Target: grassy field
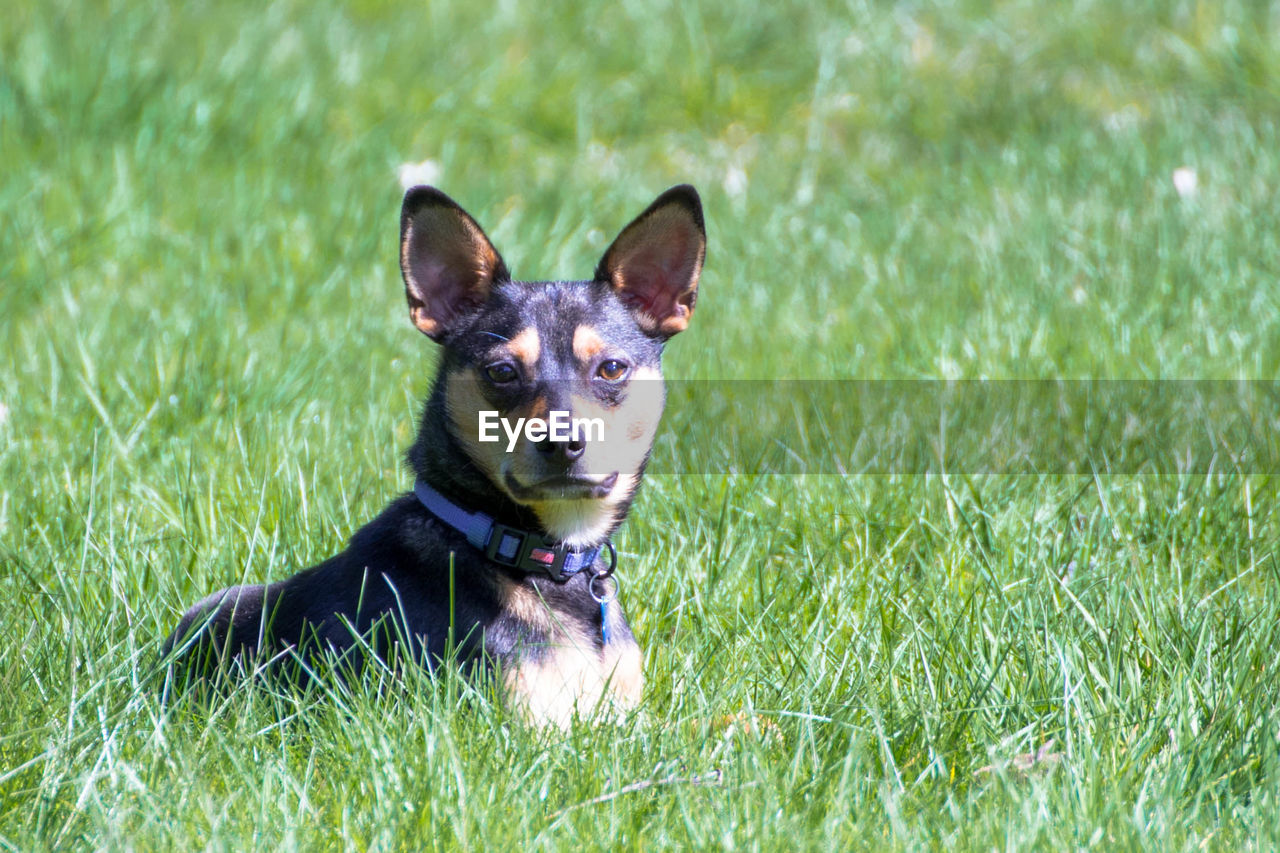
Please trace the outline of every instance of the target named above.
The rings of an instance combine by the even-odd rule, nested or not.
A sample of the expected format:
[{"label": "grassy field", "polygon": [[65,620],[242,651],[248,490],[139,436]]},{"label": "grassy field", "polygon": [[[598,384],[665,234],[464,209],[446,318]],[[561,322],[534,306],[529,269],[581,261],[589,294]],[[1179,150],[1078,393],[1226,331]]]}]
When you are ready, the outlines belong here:
[{"label": "grassy field", "polygon": [[557,13],[541,4],[316,2],[146,4],[17,0],[0,19],[0,816],[3,849],[654,848],[839,849],[1274,849],[1280,841],[1280,580],[1277,478],[1228,466],[1185,476],[757,476],[653,470],[621,541],[626,602],[647,657],[644,707],[622,725],[539,732],[445,671],[292,696],[245,688],[208,707],[160,704],[156,648],[185,605],[221,585],[280,577],[326,556],[411,481],[401,463],[436,354],[408,322],[395,261],[400,164],[432,160],[438,183],[480,219],[519,278],[585,277],[614,232],[665,186],[689,180],[703,192],[711,246],[696,319],[668,349],[666,374],[681,378],[1275,378],[1280,364],[1280,6],[1253,2],[590,3]]}]

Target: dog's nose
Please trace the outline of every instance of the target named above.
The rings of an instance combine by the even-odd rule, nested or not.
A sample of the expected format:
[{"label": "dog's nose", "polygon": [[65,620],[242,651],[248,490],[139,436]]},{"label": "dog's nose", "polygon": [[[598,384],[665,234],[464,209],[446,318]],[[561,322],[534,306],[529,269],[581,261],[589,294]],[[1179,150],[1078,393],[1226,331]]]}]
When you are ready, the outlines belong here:
[{"label": "dog's nose", "polygon": [[575,439],[567,441],[555,441],[547,438],[535,443],[537,451],[555,461],[562,461],[569,464],[582,456],[585,449],[585,441],[581,439]]}]

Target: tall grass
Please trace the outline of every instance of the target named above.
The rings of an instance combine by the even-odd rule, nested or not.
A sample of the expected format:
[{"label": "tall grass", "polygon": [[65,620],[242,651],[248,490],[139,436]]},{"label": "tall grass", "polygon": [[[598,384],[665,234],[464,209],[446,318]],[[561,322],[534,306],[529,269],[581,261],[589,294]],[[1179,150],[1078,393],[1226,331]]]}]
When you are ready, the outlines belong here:
[{"label": "tall grass", "polygon": [[[297,694],[244,684],[211,704],[164,703],[155,650],[186,604],[227,583],[278,578],[330,555],[409,480],[400,463],[435,356],[407,322],[396,269],[397,166],[432,159],[441,185],[479,218],[520,278],[585,276],[613,233],[663,188],[687,179],[704,192],[711,244],[696,319],[668,348],[667,374],[684,378],[1273,378],[1280,367],[1280,11],[1263,3],[636,3],[580,5],[573,16],[530,5],[293,2],[147,6],[84,1],[10,4],[0,24],[0,573],[0,845],[13,849],[112,848],[746,847],[775,849],[1114,847],[1272,849],[1280,833],[1276,651],[1280,646],[1275,477],[1227,466],[1193,476],[919,475],[776,477],[653,470],[620,542],[625,602],[647,655],[644,705],[622,724],[543,732],[521,725],[490,692],[454,676],[382,672]],[[1195,193],[1175,189],[1176,168],[1196,171]]]}]

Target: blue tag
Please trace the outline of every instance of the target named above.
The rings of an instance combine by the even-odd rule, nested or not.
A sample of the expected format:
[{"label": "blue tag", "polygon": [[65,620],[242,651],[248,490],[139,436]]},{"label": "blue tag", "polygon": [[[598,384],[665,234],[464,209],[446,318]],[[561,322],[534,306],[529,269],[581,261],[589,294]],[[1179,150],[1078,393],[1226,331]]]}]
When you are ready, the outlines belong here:
[{"label": "blue tag", "polygon": [[604,645],[610,644],[610,635],[608,605],[609,603],[607,600],[600,603],[601,613],[601,621],[602,625],[601,630],[602,640]]}]

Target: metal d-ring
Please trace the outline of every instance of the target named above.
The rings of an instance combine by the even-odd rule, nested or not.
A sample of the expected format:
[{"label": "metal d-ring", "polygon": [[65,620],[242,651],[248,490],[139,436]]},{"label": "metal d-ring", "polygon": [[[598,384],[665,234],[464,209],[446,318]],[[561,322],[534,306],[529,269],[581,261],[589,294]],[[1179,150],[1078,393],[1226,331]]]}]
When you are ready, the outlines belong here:
[{"label": "metal d-ring", "polygon": [[617,566],[618,560],[617,552],[612,542],[606,539],[603,547],[608,549],[610,557],[610,565],[602,572],[597,576],[606,577],[612,575]]},{"label": "metal d-ring", "polygon": [[[608,573],[593,575],[588,582],[588,592],[597,603],[604,604],[610,603],[617,598],[620,587],[620,581],[618,577]],[[603,592],[597,592],[597,585],[603,586]],[[611,579],[613,581],[611,590],[606,582]]]},{"label": "metal d-ring", "polygon": [[[593,574],[588,582],[588,591],[592,598],[603,606],[617,598],[620,585],[620,581],[614,574],[618,560],[616,550],[611,541],[605,541],[604,546],[609,552],[609,565],[601,571]],[[613,582],[611,591],[605,582],[612,577]]]}]

